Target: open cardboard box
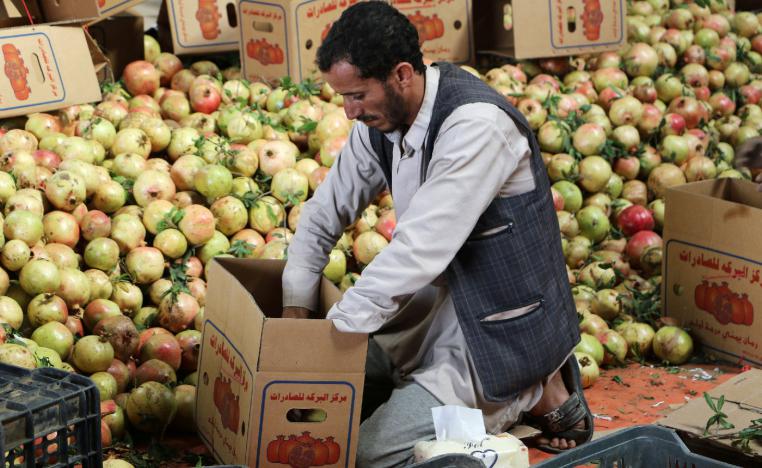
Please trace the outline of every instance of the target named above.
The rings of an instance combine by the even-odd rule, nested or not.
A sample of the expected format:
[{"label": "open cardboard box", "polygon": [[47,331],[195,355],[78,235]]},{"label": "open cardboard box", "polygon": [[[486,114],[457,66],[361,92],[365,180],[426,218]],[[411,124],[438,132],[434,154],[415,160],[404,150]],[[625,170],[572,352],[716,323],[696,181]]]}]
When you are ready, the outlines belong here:
[{"label": "open cardboard box", "polygon": [[762,371],[754,369],[738,375],[708,392],[712,398],[717,399],[724,396],[724,404],[721,409],[727,416],[727,421],[733,424],[735,428],[716,431],[716,426],[711,427],[708,436],[703,436],[707,422],[714,413],[702,396],[698,396],[656,423],[677,430],[691,449],[696,452],[742,466],[762,466],[762,445],[757,440],[750,443],[751,452],[744,455],[738,447],[733,446],[733,434],[749,427],[752,421],[762,418]]},{"label": "open cardboard box", "polygon": [[[302,320],[277,318],[281,313],[281,278],[285,261],[217,258],[209,268],[209,284],[199,362],[199,381],[196,405],[196,417],[199,434],[218,460],[227,464],[243,464],[251,467],[274,466],[279,462],[273,459],[271,442],[307,435],[335,445],[337,457],[331,465],[346,467],[354,466],[359,428],[368,335],[338,332],[329,320]],[[335,286],[323,277],[320,292],[320,309],[324,315],[342,295]],[[307,450],[300,452],[300,463],[311,462],[315,454]],[[291,466],[311,466],[307,463]]]},{"label": "open cardboard box", "polygon": [[96,42],[110,62],[114,76],[121,77],[124,69],[131,62],[144,59],[144,28],[143,17],[126,13],[122,13],[110,17],[89,26],[88,33]]},{"label": "open cardboard box", "polygon": [[681,325],[690,329],[706,350],[728,361],[762,367],[762,254],[762,194],[752,182],[726,178],[681,185],[668,190],[665,199],[666,204],[664,240],[662,296],[665,315],[677,318]]},{"label": "open cardboard box", "polygon": [[177,55],[204,54],[233,51],[238,50],[238,39],[239,35],[237,5],[235,0],[165,0],[160,11],[158,22],[159,26],[159,39],[163,50],[171,51]]},{"label": "open cardboard box", "polygon": [[[45,3],[26,2],[35,25],[29,25],[29,19],[21,2],[14,0],[1,0],[5,15],[0,21],[0,48],[5,76],[0,78],[0,118],[10,117],[58,109],[69,105],[97,101],[101,99],[99,79],[106,80],[112,77],[107,59],[80,24],[87,16],[74,14],[67,22],[58,25],[38,24],[44,20],[57,21],[55,15],[48,17],[49,11]],[[65,1],[61,0],[59,7],[65,5]]]},{"label": "open cardboard box", "polygon": [[474,27],[477,52],[520,59],[560,56],[594,53],[619,49],[627,40],[625,20],[626,12],[626,0],[480,0],[474,3]]},{"label": "open cardboard box", "polygon": [[[318,48],[333,24],[346,9],[362,0],[238,0],[238,15],[240,19],[240,47],[242,70],[245,78],[254,81],[260,80],[271,81],[290,75],[296,82],[318,77],[318,70],[315,62]],[[430,60],[466,64],[474,62],[471,11],[471,0],[454,0],[431,2],[404,0],[389,0],[390,4],[405,14],[417,27],[424,57]]]}]

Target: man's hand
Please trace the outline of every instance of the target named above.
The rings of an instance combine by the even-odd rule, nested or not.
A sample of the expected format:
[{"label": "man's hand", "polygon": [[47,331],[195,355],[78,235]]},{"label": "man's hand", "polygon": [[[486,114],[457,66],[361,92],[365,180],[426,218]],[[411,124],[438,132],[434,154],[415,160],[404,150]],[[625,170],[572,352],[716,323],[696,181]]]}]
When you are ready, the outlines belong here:
[{"label": "man's hand", "polygon": [[311,312],[309,309],[301,307],[284,307],[282,313],[282,318],[286,318],[305,319],[310,318]]}]

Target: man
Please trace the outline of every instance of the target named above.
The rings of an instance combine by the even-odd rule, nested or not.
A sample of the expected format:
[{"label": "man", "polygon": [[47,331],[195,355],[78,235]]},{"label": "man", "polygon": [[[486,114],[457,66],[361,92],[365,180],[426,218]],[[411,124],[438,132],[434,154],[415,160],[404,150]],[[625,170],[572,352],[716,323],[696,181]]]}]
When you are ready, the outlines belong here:
[{"label": "man", "polygon": [[326,315],[340,331],[371,333],[366,374],[366,396],[382,401],[364,400],[357,464],[361,467],[401,466],[410,461],[415,442],[435,439],[430,409],[446,403],[482,409],[488,432],[501,433],[524,414],[542,427],[545,436],[539,442],[543,449],[556,452],[590,440],[593,420],[580,390],[578,368],[571,351],[579,339],[578,323],[562,257],[559,231],[545,172],[536,142],[523,117],[480,80],[450,64],[424,65],[415,28],[400,12],[382,2],[362,2],[346,10],[332,28],[318,52],[318,64],[326,81],[343,97],[347,117],[356,120],[348,142],[322,185],[304,207],[290,250],[283,281],[284,318],[305,318],[316,310],[318,284],[329,253],[346,227],[387,185],[392,191],[398,222],[391,243],[366,267],[360,279]]}]

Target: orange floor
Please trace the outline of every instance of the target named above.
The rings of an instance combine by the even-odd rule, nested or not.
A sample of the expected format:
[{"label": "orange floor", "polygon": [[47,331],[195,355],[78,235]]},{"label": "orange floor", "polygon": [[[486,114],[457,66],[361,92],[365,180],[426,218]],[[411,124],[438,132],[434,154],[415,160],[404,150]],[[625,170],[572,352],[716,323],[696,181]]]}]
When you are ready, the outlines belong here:
[{"label": "orange floor", "polygon": [[[725,367],[720,370],[715,366],[700,366],[688,365],[678,368],[651,367],[632,364],[626,368],[602,370],[601,375],[594,385],[586,390],[585,394],[592,412],[596,415],[595,420],[596,432],[605,432],[630,426],[653,423],[680,405],[693,398],[702,398],[703,392],[711,389],[731,378],[739,370]],[[530,462],[533,464],[553,456],[535,449],[530,449]]]},{"label": "orange floor", "polygon": [[[681,368],[671,368],[642,366],[638,364],[632,364],[625,368],[603,370],[599,379],[592,387],[586,390],[586,397],[595,417],[596,432],[602,433],[630,426],[653,423],[680,405],[693,398],[701,398],[704,392],[728,380],[740,370],[726,367],[686,365]],[[208,452],[197,436],[167,436],[161,445],[175,454],[163,459],[154,458],[149,455],[142,466],[157,466],[182,468],[195,466],[200,454],[209,463]],[[530,449],[530,462],[534,464],[553,456],[535,449]],[[123,458],[135,449],[106,450]],[[143,452],[147,447],[140,444]]]}]

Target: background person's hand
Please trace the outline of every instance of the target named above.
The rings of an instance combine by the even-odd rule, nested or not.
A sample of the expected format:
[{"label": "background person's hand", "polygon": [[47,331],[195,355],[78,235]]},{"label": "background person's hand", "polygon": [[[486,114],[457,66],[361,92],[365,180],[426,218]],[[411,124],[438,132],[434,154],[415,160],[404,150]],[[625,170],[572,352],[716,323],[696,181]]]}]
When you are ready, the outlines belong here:
[{"label": "background person's hand", "polygon": [[284,307],[282,313],[282,318],[286,318],[305,319],[310,318],[311,312],[309,309],[301,307]]}]

